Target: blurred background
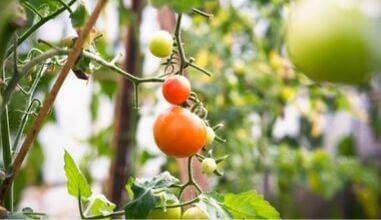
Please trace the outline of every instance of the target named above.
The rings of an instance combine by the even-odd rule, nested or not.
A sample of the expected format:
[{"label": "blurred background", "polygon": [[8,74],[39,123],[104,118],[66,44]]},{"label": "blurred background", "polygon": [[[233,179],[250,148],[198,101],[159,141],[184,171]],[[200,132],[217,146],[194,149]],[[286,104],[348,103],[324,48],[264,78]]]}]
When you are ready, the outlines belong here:
[{"label": "blurred background", "polygon": [[[208,109],[211,124],[222,122],[225,126],[220,135],[228,140],[226,144],[215,144],[216,155],[230,154],[230,158],[223,163],[224,177],[207,177],[198,172],[197,178],[204,189],[214,189],[221,192],[237,192],[255,189],[264,195],[281,214],[281,218],[381,218],[381,143],[379,137],[381,133],[381,96],[380,79],[374,78],[369,86],[355,87],[313,83],[303,75],[294,71],[286,56],[283,38],[286,20],[292,0],[222,0],[218,1],[206,1],[202,9],[215,15],[209,20],[195,13],[185,17],[183,22],[185,47],[188,54],[195,58],[198,65],[209,70],[214,74],[211,78],[190,71],[186,74],[192,82],[193,89],[198,93]],[[93,73],[87,81],[77,79],[74,74],[70,74],[58,96],[55,106],[15,183],[16,200],[18,208],[29,207],[36,211],[45,212],[55,218],[78,217],[75,199],[66,193],[66,183],[63,167],[63,153],[66,148],[81,166],[96,192],[105,192],[109,199],[119,205],[126,200],[124,185],[130,176],[144,177],[153,176],[164,170],[168,170],[176,176],[185,177],[184,161],[167,157],[159,151],[153,140],[152,127],[156,115],[168,105],[162,97],[159,85],[147,84],[140,86],[139,109],[133,107],[132,84],[103,68]],[[116,54],[121,54],[120,63],[127,71],[137,75],[151,76],[161,72],[160,60],[149,53],[147,46],[150,35],[155,31],[161,29],[173,31],[175,27],[175,14],[166,8],[156,9],[141,0],[110,0],[106,10],[101,14],[96,30],[103,35],[96,42],[97,51],[110,61]],[[32,38],[21,45],[20,52],[25,52],[36,45],[37,39],[60,43],[63,38],[76,35],[70,24],[68,13],[64,13],[41,27]],[[39,91],[41,98],[48,91],[55,74],[49,74],[44,77],[43,84]],[[34,0],[32,4],[40,4],[41,11],[52,6],[49,0],[40,1]],[[16,95],[14,105],[14,110],[22,107],[22,97]],[[86,0],[86,4],[91,11],[96,1]],[[20,120],[19,111],[13,111],[14,120]]]}]

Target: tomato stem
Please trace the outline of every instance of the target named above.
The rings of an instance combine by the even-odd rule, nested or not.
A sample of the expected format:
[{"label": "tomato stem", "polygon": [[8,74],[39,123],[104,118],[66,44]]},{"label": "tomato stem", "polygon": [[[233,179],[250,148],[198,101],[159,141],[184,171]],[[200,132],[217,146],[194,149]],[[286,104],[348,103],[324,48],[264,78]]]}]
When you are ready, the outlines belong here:
[{"label": "tomato stem", "polygon": [[192,10],[193,12],[205,17],[209,19],[213,17],[213,14],[207,13],[196,8],[193,8]]}]

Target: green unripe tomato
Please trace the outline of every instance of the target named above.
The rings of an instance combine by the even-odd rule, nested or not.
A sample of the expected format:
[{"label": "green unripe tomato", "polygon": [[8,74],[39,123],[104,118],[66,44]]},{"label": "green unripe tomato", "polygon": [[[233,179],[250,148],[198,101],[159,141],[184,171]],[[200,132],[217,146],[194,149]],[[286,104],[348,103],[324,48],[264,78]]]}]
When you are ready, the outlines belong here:
[{"label": "green unripe tomato", "polygon": [[375,40],[375,33],[374,29],[379,29],[379,22],[375,22],[375,18],[369,15],[363,7],[366,1],[354,0],[302,0],[297,2],[291,13],[288,23],[286,35],[288,53],[294,65],[311,79],[317,81],[323,81],[354,84],[364,82],[375,65],[374,48],[380,48],[380,43]]},{"label": "green unripe tomato", "polygon": [[178,208],[169,208],[165,210],[163,209],[157,209],[151,210],[147,217],[147,219],[180,219],[181,217],[181,207],[176,207]]},{"label": "green unripe tomato", "polygon": [[172,53],[173,43],[173,39],[171,35],[166,31],[158,31],[154,33],[149,42],[149,48],[152,54],[157,57],[162,58],[164,58],[168,56]]},{"label": "green unripe tomato", "polygon": [[[178,207],[174,208],[168,208],[164,210],[165,209],[155,209],[151,210],[147,217],[149,219],[180,219],[181,217],[182,212],[181,207]],[[179,202],[176,198],[176,201],[167,201],[166,204],[169,205],[178,204]]]},{"label": "green unripe tomato", "polygon": [[208,174],[212,174],[217,168],[217,164],[215,160],[212,158],[206,158],[202,161],[201,166],[202,173]]},{"label": "green unripe tomato", "polygon": [[216,135],[214,131],[211,127],[208,126],[207,129],[207,145],[208,145],[212,144],[215,139]]},{"label": "green unripe tomato", "polygon": [[201,219],[209,219],[209,218],[208,214],[199,208],[200,207],[195,206],[186,210],[183,214],[182,219],[192,219],[196,220]]}]

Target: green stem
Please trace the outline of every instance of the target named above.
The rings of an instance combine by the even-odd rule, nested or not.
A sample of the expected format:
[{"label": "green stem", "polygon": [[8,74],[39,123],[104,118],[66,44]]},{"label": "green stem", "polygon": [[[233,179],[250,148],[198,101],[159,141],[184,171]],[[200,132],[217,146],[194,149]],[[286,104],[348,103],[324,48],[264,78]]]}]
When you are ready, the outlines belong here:
[{"label": "green stem", "polygon": [[66,8],[66,10],[68,10],[71,15],[73,12],[68,4],[67,4],[62,0],[57,0],[58,2]]},{"label": "green stem", "polygon": [[[3,151],[3,157],[4,167],[7,172],[12,162],[12,157],[10,139],[9,118],[8,111],[8,106],[6,105],[3,112],[1,120],[1,140]],[[10,211],[13,211],[13,190],[11,189],[7,194],[5,199],[4,202],[5,208]]]},{"label": "green stem", "polygon": [[[34,104],[34,103],[38,103],[39,108],[41,106],[41,102],[37,99],[33,99],[34,100],[29,101],[26,110],[25,114],[24,114],[19,126],[16,137],[13,144],[12,151],[13,149],[13,154],[18,151],[18,146],[21,136],[22,135],[28,121],[30,113]],[[31,97],[32,98],[32,94]]]},{"label": "green stem", "polygon": [[60,55],[68,54],[68,51],[52,50],[51,50],[39,55],[23,66],[23,67],[19,73],[13,75],[11,79],[7,85],[4,91],[3,98],[3,105],[4,107],[8,103],[10,98],[18,83],[22,78],[24,76],[35,66],[41,63],[50,58]]},{"label": "green stem", "polygon": [[193,175],[192,160],[193,156],[190,156],[188,159],[187,169],[188,171],[188,180],[185,184],[181,186],[179,193],[179,198],[181,198],[183,193],[188,186],[194,186],[196,190],[200,193],[202,193],[203,192],[201,188],[195,180],[194,181]]},{"label": "green stem", "polygon": [[186,206],[197,202],[201,200],[197,197],[198,198],[195,198],[186,202],[185,202],[178,204],[171,205],[161,206],[155,207],[155,209],[171,208],[174,208]]},{"label": "green stem", "polygon": [[213,14],[210,14],[195,8],[193,8],[192,11],[209,19],[213,17]]},{"label": "green stem", "polygon": [[[11,142],[10,138],[9,115],[9,111],[7,102],[6,102],[4,97],[3,98],[3,108],[0,109],[0,122],[1,144],[3,152],[3,162],[4,168],[8,173],[8,170],[12,162]],[[4,202],[5,208],[10,211],[13,211],[13,185],[12,185],[10,190],[6,195]],[[2,59],[1,61],[1,71],[2,81],[6,83],[6,75],[3,66],[4,64]],[[14,64],[14,74],[18,74],[17,66],[17,52],[18,51],[14,50],[14,61],[16,64]],[[14,44],[16,45],[17,43],[17,36],[15,36]],[[4,96],[5,92],[6,91],[2,91]]]},{"label": "green stem", "polygon": [[[16,45],[19,45],[25,41],[28,37],[47,22],[56,17],[67,9],[67,6],[70,6],[76,2],[76,0],[71,0],[67,5],[60,8],[56,11],[40,20],[26,31],[26,32],[23,33],[18,40],[18,44]],[[12,53],[13,49],[13,47],[8,50],[7,55],[8,56]]]},{"label": "green stem", "polygon": [[179,68],[180,66],[180,70],[179,72],[181,76],[183,74],[183,70],[187,63],[187,61],[182,43],[181,36],[181,26],[182,14],[180,13],[179,12],[176,24],[175,33],[175,38],[176,44],[178,48],[180,57],[180,63]]},{"label": "green stem", "polygon": [[211,76],[213,76],[211,75],[213,74],[208,71],[190,62],[187,62],[187,66],[188,65],[201,72],[205,74],[210,77]]}]

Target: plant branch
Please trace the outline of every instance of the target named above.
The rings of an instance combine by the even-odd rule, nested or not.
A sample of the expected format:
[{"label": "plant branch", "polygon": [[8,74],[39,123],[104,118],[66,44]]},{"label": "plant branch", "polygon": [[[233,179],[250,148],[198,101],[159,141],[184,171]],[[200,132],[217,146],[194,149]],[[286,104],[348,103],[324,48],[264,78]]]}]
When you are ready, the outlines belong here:
[{"label": "plant branch", "polygon": [[[1,128],[0,128],[2,148],[3,152],[3,162],[4,168],[7,172],[12,162],[12,158],[11,141],[10,137],[9,116],[9,111],[7,102],[3,102],[2,108],[0,108],[1,113],[0,114],[0,118]],[[10,186],[11,190],[5,195],[5,199],[4,204],[7,209],[12,212],[13,210],[13,194],[12,185]],[[17,50],[15,49],[14,48],[13,55],[13,71],[14,75],[18,74],[17,62],[18,58]],[[5,83],[6,74],[5,76],[5,72],[2,68],[2,78]],[[17,36],[15,33],[14,38],[14,42],[13,40],[14,45],[17,45]]]},{"label": "plant branch", "polygon": [[[47,22],[56,17],[67,9],[66,6],[63,6],[56,11],[49,15],[41,19],[35,24],[32,26],[19,37],[17,46],[18,45],[19,45],[25,41],[28,37]],[[65,5],[69,6],[73,5],[76,1],[77,0],[73,0],[68,3]],[[13,49],[13,47],[8,50],[7,55],[8,56],[12,53]]]},{"label": "plant branch", "polygon": [[210,77],[213,76],[211,75],[213,74],[208,71],[190,62],[187,62],[188,65],[201,72],[205,74]]},{"label": "plant branch", "polygon": [[192,10],[193,12],[203,16],[209,19],[213,17],[213,14],[207,13],[196,8],[193,8]]},{"label": "plant branch", "polygon": [[60,0],[56,0],[62,5],[63,5],[66,10],[68,10],[71,15],[73,12],[68,4],[67,5],[64,1]]},{"label": "plant branch", "polygon": [[14,177],[18,171],[28,152],[33,143],[37,136],[43,124],[45,118],[49,112],[55,100],[60,89],[71,69],[74,65],[82,50],[83,45],[90,31],[94,25],[99,16],[101,11],[105,6],[108,1],[106,0],[98,0],[94,10],[90,16],[74,45],[73,49],[70,53],[67,60],[63,66],[59,75],[52,88],[51,92],[46,97],[35,121],[31,129],[28,133],[20,149],[20,150],[10,168],[11,172],[9,176],[4,181],[2,186],[0,190],[0,200],[3,201],[5,197],[4,197],[12,183]]},{"label": "plant branch", "polygon": [[197,202],[201,200],[197,197],[193,199],[186,202],[181,203],[172,205],[161,206],[155,207],[155,209],[171,208],[174,208],[186,206]]},{"label": "plant branch", "polygon": [[175,39],[177,47],[179,51],[180,59],[180,63],[179,65],[180,69],[179,74],[182,75],[187,62],[186,56],[184,50],[182,43],[181,34],[181,28],[182,14],[180,13],[179,12],[176,24],[175,33]]},{"label": "plant branch", "polygon": [[8,103],[9,100],[18,83],[21,79],[24,76],[35,66],[39,64],[48,59],[58,55],[63,55],[68,53],[68,51],[53,50],[49,50],[49,51],[39,55],[23,66],[20,71],[16,74],[14,74],[9,82],[6,87],[3,96],[3,106]]},{"label": "plant branch", "polygon": [[[84,214],[83,209],[82,202],[80,194],[77,199],[78,203],[79,212],[80,212],[81,219],[104,219],[113,217],[120,216],[125,214],[125,210],[116,211],[105,215],[87,216]],[[192,199],[192,200],[178,204],[163,206],[158,206],[153,209],[173,208],[181,207],[186,206],[197,202],[201,199],[197,198]]]},{"label": "plant branch", "polygon": [[[134,83],[138,83],[138,84],[142,83],[153,82],[162,82],[165,80],[160,77],[153,77],[143,78],[137,77],[125,71],[121,68],[116,65],[114,59],[111,61],[107,61],[95,54],[87,51],[82,51],[81,57],[82,56],[86,57],[96,62],[104,67],[108,68],[119,74],[123,77],[126,78]],[[43,43],[54,49],[60,53],[56,55],[65,55],[69,54],[70,50],[60,48],[50,43],[40,39],[39,42]]]},{"label": "plant branch", "polygon": [[203,73],[207,75],[207,76],[211,76],[212,74],[208,71],[194,64],[193,65],[194,58],[192,58],[192,57],[188,60],[185,53],[181,36],[181,28],[182,14],[180,13],[179,12],[176,24],[175,33],[174,32],[176,45],[177,46],[179,55],[179,62],[180,60],[179,67],[179,74],[181,75],[183,74],[183,70],[187,67],[190,66]]},{"label": "plant branch", "polygon": [[188,181],[180,187],[179,196],[179,198],[181,198],[183,193],[188,186],[194,186],[199,193],[201,193],[203,192],[201,188],[198,184],[194,179],[193,177],[192,160],[193,156],[190,156],[188,159],[188,163],[187,167],[188,171]]}]

